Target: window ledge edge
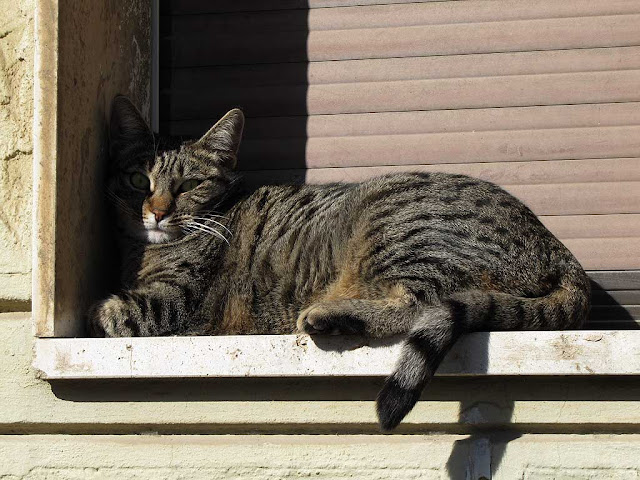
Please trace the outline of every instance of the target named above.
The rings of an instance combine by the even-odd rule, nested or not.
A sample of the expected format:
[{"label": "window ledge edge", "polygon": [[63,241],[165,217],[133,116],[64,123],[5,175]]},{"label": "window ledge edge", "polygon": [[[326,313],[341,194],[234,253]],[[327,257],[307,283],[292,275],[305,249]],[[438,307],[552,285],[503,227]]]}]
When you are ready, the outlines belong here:
[{"label": "window ledge edge", "polygon": [[[76,338],[36,338],[34,365],[41,378],[49,380],[82,379],[235,378],[262,377],[374,377],[387,376],[393,369],[401,349],[401,338],[378,340],[355,337],[312,337],[301,335],[115,338],[110,339]],[[449,353],[438,370],[437,376],[505,376],[640,375],[640,331],[619,330],[609,331],[480,332],[467,335],[460,339]]]}]

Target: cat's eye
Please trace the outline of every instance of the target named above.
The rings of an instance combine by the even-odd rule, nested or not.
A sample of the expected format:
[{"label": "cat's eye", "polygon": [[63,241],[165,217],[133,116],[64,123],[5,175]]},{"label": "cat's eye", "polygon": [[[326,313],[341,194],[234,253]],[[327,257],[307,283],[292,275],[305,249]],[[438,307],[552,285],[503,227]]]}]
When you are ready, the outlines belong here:
[{"label": "cat's eye", "polygon": [[149,190],[150,184],[148,177],[143,174],[138,172],[135,172],[130,175],[129,179],[132,186],[137,189],[144,190]]},{"label": "cat's eye", "polygon": [[190,180],[185,180],[180,186],[178,191],[180,192],[178,193],[183,193],[192,190],[198,186],[201,182],[200,180],[194,179],[188,179]]}]

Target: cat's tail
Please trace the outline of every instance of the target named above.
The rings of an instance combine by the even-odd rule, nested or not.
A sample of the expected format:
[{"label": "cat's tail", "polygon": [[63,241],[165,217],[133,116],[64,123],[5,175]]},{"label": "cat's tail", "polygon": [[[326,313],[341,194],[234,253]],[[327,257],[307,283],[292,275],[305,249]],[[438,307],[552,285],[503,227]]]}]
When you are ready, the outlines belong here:
[{"label": "cat's tail", "polygon": [[585,320],[589,310],[590,285],[587,275],[577,266],[562,277],[557,287],[545,296],[532,298],[520,297],[501,292],[473,290],[458,292],[445,299],[441,306],[427,307],[415,323],[403,347],[396,369],[387,379],[377,398],[377,409],[380,425],[383,430],[390,430],[396,427],[415,405],[423,389],[435,372],[443,358],[461,334],[476,331],[509,330],[551,330],[579,328]]}]

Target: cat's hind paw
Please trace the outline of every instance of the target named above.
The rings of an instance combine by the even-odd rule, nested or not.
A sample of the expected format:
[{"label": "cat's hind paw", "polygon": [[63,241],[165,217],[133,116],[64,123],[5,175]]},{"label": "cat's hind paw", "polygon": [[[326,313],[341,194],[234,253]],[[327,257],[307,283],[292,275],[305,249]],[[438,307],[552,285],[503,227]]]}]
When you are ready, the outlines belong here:
[{"label": "cat's hind paw", "polygon": [[316,303],[310,306],[302,311],[297,320],[297,327],[299,331],[310,334],[329,334],[333,335],[346,334],[360,334],[364,332],[365,328],[364,322],[349,312],[334,308],[329,304]]}]

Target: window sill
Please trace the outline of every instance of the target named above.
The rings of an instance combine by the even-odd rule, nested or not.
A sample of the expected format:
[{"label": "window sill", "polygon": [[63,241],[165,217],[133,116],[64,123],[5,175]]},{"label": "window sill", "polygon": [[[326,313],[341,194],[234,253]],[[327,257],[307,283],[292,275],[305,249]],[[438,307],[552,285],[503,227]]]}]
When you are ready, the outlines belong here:
[{"label": "window sill", "polygon": [[[217,377],[375,377],[388,375],[393,369],[401,347],[400,341],[382,341],[350,337],[310,337],[306,335],[285,335],[280,336],[170,337],[100,339],[66,339],[58,338],[36,339],[34,365],[44,379],[200,378]],[[470,334],[459,341],[445,359],[436,375],[442,376],[488,375],[503,376],[523,375],[542,376],[589,375],[640,375],[640,331],[574,331],[570,332],[498,332]]]}]

